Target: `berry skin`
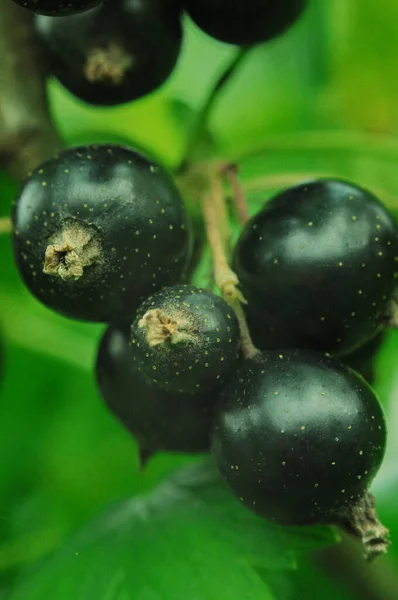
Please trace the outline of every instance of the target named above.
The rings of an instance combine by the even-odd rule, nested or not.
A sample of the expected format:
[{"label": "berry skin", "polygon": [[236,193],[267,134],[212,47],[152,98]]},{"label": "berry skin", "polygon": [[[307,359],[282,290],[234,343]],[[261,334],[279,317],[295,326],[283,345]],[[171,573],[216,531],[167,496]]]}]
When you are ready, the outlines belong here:
[{"label": "berry skin", "polygon": [[103,0],[13,0],[19,5],[37,14],[53,16],[64,16],[78,13],[89,10],[100,4]]},{"label": "berry skin", "polygon": [[[245,505],[260,515],[281,524],[294,525],[306,525],[320,523],[340,524],[360,536],[369,534],[369,530],[361,530],[360,516],[370,510],[371,499],[366,493],[382,462],[386,441],[386,425],[381,406],[371,387],[359,375],[336,360],[309,350],[274,350],[265,352],[245,361],[230,384],[223,390],[220,401],[216,408],[212,444],[212,451],[221,473],[234,492]],[[371,555],[374,540],[370,540],[368,550]]]},{"label": "berry skin", "polygon": [[240,332],[238,323],[233,311],[223,299],[208,291],[189,285],[176,285],[157,292],[142,304],[130,329],[130,337],[137,369],[153,383],[164,389],[192,394],[218,387],[230,378],[238,362],[240,342]]},{"label": "berry skin", "polygon": [[35,24],[37,35],[49,60],[50,72],[71,92],[84,101],[96,105],[115,105],[132,101],[148,94],[160,87],[169,76],[176,65],[182,43],[182,33],[180,19],[180,10],[173,0],[112,0],[89,12],[60,20],[47,17],[37,17]]},{"label": "berry skin", "polygon": [[183,452],[191,453],[208,452],[210,443],[209,436],[213,407],[217,397],[207,392],[189,396],[179,393],[163,391],[149,383],[138,370],[132,359],[132,351],[129,341],[129,328],[110,326],[106,332],[101,342],[97,360],[97,380],[103,397],[109,409],[136,438],[143,456],[158,451]]},{"label": "berry skin", "polygon": [[262,349],[282,347],[306,347],[341,355],[352,352],[380,331],[396,284],[398,265],[398,231],[393,216],[372,194],[357,186],[343,181],[326,179],[303,184],[289,189],[279,194],[266,204],[262,211],[249,221],[241,235],[234,252],[234,268],[240,280],[243,293],[248,302],[247,315],[256,345]]},{"label": "berry skin", "polygon": [[184,8],[199,27],[209,35],[221,41],[233,44],[244,45],[251,45],[267,41],[280,35],[294,23],[300,16],[306,4],[306,0],[184,0]]},{"label": "berry skin", "polygon": [[145,297],[160,287],[175,284],[181,278],[189,258],[191,245],[190,225],[178,191],[169,177],[159,166],[134,150],[118,146],[101,145],[73,148],[63,152],[34,170],[23,184],[15,204],[13,217],[14,233],[14,254],[22,278],[29,289],[41,302],[65,315],[76,319],[105,322],[132,319],[136,309]]}]

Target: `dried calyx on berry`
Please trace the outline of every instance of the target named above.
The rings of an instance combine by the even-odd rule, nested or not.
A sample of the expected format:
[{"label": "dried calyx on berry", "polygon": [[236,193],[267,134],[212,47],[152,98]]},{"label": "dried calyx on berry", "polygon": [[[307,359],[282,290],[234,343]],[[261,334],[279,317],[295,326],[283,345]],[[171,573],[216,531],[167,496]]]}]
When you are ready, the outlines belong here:
[{"label": "dried calyx on berry", "polygon": [[168,390],[189,393],[195,393],[219,387],[229,379],[236,368],[239,356],[240,338],[239,326],[234,312],[223,299],[209,291],[190,285],[176,285],[159,291],[145,301],[138,310],[130,332],[134,360],[139,371],[155,385]]}]

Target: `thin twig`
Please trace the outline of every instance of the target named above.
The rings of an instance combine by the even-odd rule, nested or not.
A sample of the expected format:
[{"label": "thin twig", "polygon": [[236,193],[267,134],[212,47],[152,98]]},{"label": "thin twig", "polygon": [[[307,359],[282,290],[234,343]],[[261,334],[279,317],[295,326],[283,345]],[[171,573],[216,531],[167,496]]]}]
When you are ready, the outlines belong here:
[{"label": "thin twig", "polygon": [[227,164],[223,171],[223,174],[230,185],[232,189],[233,198],[235,207],[239,221],[240,221],[241,225],[245,225],[250,218],[248,207],[245,195],[241,184],[238,176],[238,172],[239,168],[237,164]]},{"label": "thin twig", "polygon": [[212,194],[208,194],[203,201],[203,211],[208,240],[212,251],[214,272],[216,285],[220,290],[224,298],[229,301],[237,299],[244,301],[242,296],[238,289],[239,280],[237,276],[229,267],[223,242],[220,234],[217,208]]},{"label": "thin twig", "polygon": [[225,169],[225,164],[215,166],[214,173],[211,173],[211,184],[213,201],[217,212],[217,218],[221,239],[224,245],[224,249],[227,253],[227,257],[229,255],[231,238],[231,230],[229,224],[229,216],[226,201],[225,203],[225,198],[222,175]]},{"label": "thin twig", "polygon": [[33,18],[30,12],[19,7],[9,0],[0,0],[0,86],[1,90],[0,113],[0,165],[18,180],[24,178],[29,171],[56,151],[61,145],[56,131],[50,119],[48,111],[45,84],[45,62],[36,45],[33,34]]},{"label": "thin twig", "polygon": [[12,223],[10,218],[6,217],[2,218],[0,218],[0,235],[4,234],[8,234],[11,233],[12,229]]},{"label": "thin twig", "polygon": [[[239,282],[238,278],[234,271],[229,267],[224,244],[221,234],[222,229],[218,220],[219,210],[217,210],[216,203],[211,192],[203,198],[203,212],[209,244],[212,252],[213,266],[216,284],[225,299],[233,309],[239,322],[241,337],[241,346],[243,354],[247,359],[258,353],[258,349],[254,346],[247,323],[245,314],[241,304],[246,302],[238,288]],[[219,172],[212,176],[219,177]],[[226,197],[222,197],[224,202]]]}]

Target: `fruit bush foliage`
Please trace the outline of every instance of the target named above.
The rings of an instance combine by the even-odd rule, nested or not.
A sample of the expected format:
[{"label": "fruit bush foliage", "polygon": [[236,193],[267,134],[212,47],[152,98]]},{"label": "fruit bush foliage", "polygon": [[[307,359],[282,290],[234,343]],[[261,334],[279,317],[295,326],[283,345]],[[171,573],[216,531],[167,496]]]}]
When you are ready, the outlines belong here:
[{"label": "fruit bush foliage", "polygon": [[[0,325],[6,341],[6,369],[0,392],[0,566],[2,587],[21,579],[10,598],[29,600],[52,600],[56,581],[58,598],[133,598],[130,571],[143,575],[137,586],[153,581],[152,597],[181,600],[194,586],[200,599],[224,597],[261,599],[302,597],[349,598],[348,592],[321,574],[307,552],[335,541],[334,533],[327,528],[286,531],[246,515],[244,523],[238,523],[234,500],[205,475],[200,495],[195,494],[195,513],[166,509],[174,500],[192,499],[192,484],[188,479],[161,484],[165,476],[197,458],[161,454],[152,459],[144,472],[137,472],[137,448],[130,435],[110,416],[99,397],[92,374],[98,340],[104,327],[67,321],[42,307],[22,287],[15,270],[8,237],[0,236]],[[224,157],[241,160],[243,181],[253,214],[276,191],[309,175],[346,177],[371,189],[398,215],[398,137],[398,84],[394,74],[398,60],[398,6],[394,0],[381,0],[377,8],[372,0],[353,0],[349,2],[314,0],[302,21],[287,36],[252,50],[215,105],[202,146]],[[51,109],[57,125],[68,145],[102,141],[125,142],[143,147],[171,169],[179,164],[188,141],[187,134],[212,85],[237,50],[210,39],[186,22],[187,39],[179,66],[165,87],[151,97],[113,109],[93,109],[78,103],[54,81],[49,82]],[[398,536],[397,487],[398,376],[397,372],[398,332],[390,332],[377,355],[375,385],[387,414],[390,434],[387,455],[373,489],[377,495],[379,515],[391,530],[393,540]],[[16,189],[4,173],[0,180],[0,215],[7,215]],[[88,583],[85,596],[75,596],[83,573],[90,571],[102,576]],[[35,562],[61,546],[65,547],[35,575],[30,573]],[[125,497],[133,498],[97,518],[99,511]],[[97,520],[69,543],[68,537],[95,516]],[[398,561],[397,544],[391,548],[388,561]],[[194,283],[206,285],[206,264],[202,276]],[[166,549],[174,559],[163,565]]]}]

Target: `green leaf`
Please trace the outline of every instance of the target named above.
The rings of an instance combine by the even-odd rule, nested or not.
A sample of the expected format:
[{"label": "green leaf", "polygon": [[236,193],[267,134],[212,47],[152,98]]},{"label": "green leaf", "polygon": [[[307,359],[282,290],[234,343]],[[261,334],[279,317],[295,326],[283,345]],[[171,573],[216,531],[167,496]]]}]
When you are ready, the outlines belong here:
[{"label": "green leaf", "polygon": [[217,600],[221,598],[253,600],[272,600],[273,596],[264,579],[264,571],[295,569],[297,553],[311,551],[337,542],[337,537],[333,529],[328,527],[301,528],[283,528],[264,521],[242,507],[220,479],[211,463],[206,461],[183,469],[154,489],[150,494],[122,502],[98,518],[63,548],[37,572],[20,584],[10,596],[10,600],[61,600],[73,598],[80,600],[147,600]]}]

